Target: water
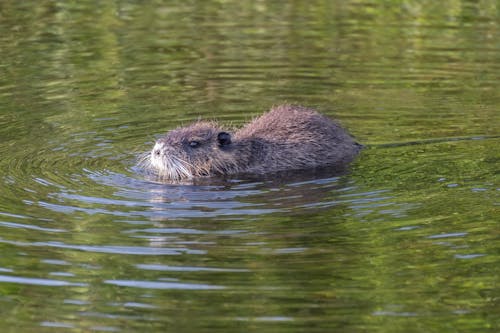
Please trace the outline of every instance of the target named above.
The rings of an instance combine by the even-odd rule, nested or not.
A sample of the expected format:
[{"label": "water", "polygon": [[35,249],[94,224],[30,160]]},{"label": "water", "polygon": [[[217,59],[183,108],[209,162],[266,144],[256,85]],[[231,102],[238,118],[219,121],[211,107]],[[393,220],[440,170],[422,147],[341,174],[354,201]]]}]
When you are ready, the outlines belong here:
[{"label": "water", "polygon": [[[118,332],[495,332],[499,331],[500,263],[499,233],[500,85],[500,9],[495,1],[301,1],[287,2],[179,1],[143,3],[128,1],[89,3],[54,1],[6,1],[0,5],[0,328],[1,332],[113,331]],[[289,101],[313,107],[339,119],[366,148],[347,174],[275,180],[235,179],[197,184],[163,184],[149,180],[135,166],[137,156],[150,148],[155,139],[165,131],[202,117],[238,126],[274,105]]]}]

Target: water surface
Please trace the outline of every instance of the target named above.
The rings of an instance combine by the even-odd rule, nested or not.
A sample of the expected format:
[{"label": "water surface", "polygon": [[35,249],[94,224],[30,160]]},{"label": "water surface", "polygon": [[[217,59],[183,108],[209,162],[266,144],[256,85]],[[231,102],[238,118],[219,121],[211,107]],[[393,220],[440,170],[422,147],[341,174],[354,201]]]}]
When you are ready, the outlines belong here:
[{"label": "water surface", "polygon": [[[500,13],[497,2],[443,1],[296,1],[285,4],[276,2],[184,1],[77,3],[58,1],[9,1],[0,5],[0,294],[0,328],[2,332],[112,331],[117,332],[497,332],[500,289],[499,196],[500,134],[499,127]],[[366,148],[346,174],[284,179],[232,179],[194,184],[166,184],[149,179],[135,167],[137,160],[163,132],[202,117],[237,127],[274,105],[286,102],[305,104],[340,120]]]}]

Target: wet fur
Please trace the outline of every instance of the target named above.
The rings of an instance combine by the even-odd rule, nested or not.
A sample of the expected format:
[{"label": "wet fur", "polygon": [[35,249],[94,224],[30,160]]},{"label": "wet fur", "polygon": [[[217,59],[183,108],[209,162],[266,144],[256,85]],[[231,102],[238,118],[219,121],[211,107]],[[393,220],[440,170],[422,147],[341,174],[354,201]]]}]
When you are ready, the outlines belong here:
[{"label": "wet fur", "polygon": [[[221,141],[218,134],[225,131],[215,122],[198,121],[188,126],[175,129],[169,132],[157,141],[151,153],[143,159],[143,165],[147,168],[156,170],[159,176],[166,179],[177,180],[188,178],[218,175],[225,175],[246,173],[251,174],[266,174],[292,170],[317,169],[331,166],[336,167],[345,165],[354,159],[361,148],[339,124],[313,110],[299,106],[281,105],[272,109],[231,134],[230,144]],[[192,141],[200,144],[194,148],[189,145]]]}]

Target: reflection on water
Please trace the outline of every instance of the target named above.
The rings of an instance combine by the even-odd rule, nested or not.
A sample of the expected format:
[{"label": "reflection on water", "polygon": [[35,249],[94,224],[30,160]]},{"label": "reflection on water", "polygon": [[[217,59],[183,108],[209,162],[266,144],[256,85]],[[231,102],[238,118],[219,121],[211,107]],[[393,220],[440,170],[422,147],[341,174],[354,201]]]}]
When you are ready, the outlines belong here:
[{"label": "reflection on water", "polygon": [[[0,331],[5,332],[102,331],[217,332],[251,331],[434,332],[496,332],[500,326],[497,314],[499,264],[497,227],[500,187],[498,175],[499,155],[498,5],[491,1],[397,2],[315,1],[273,2],[134,3],[130,1],[108,2],[95,6],[57,1],[5,2],[0,7],[0,246]],[[350,169],[340,174],[295,175],[291,177],[212,179],[184,184],[167,184],[150,179],[135,167],[138,156],[148,150],[158,135],[202,117],[237,126],[283,101],[307,105],[339,119],[366,147]]]}]

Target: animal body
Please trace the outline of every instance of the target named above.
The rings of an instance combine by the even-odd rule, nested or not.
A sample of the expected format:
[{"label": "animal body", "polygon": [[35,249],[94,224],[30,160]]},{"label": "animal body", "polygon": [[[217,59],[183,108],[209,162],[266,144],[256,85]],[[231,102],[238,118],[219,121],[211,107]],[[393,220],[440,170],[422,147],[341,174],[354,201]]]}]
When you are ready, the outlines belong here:
[{"label": "animal body", "polygon": [[312,109],[300,106],[288,105],[280,105],[263,114],[239,129],[231,131],[224,128],[216,122],[198,121],[188,126],[174,129],[156,141],[152,150],[143,161],[146,167],[155,171],[163,179],[176,180],[219,175],[252,174],[261,175],[285,171],[322,169],[345,166],[355,158],[361,147],[338,123]]}]

